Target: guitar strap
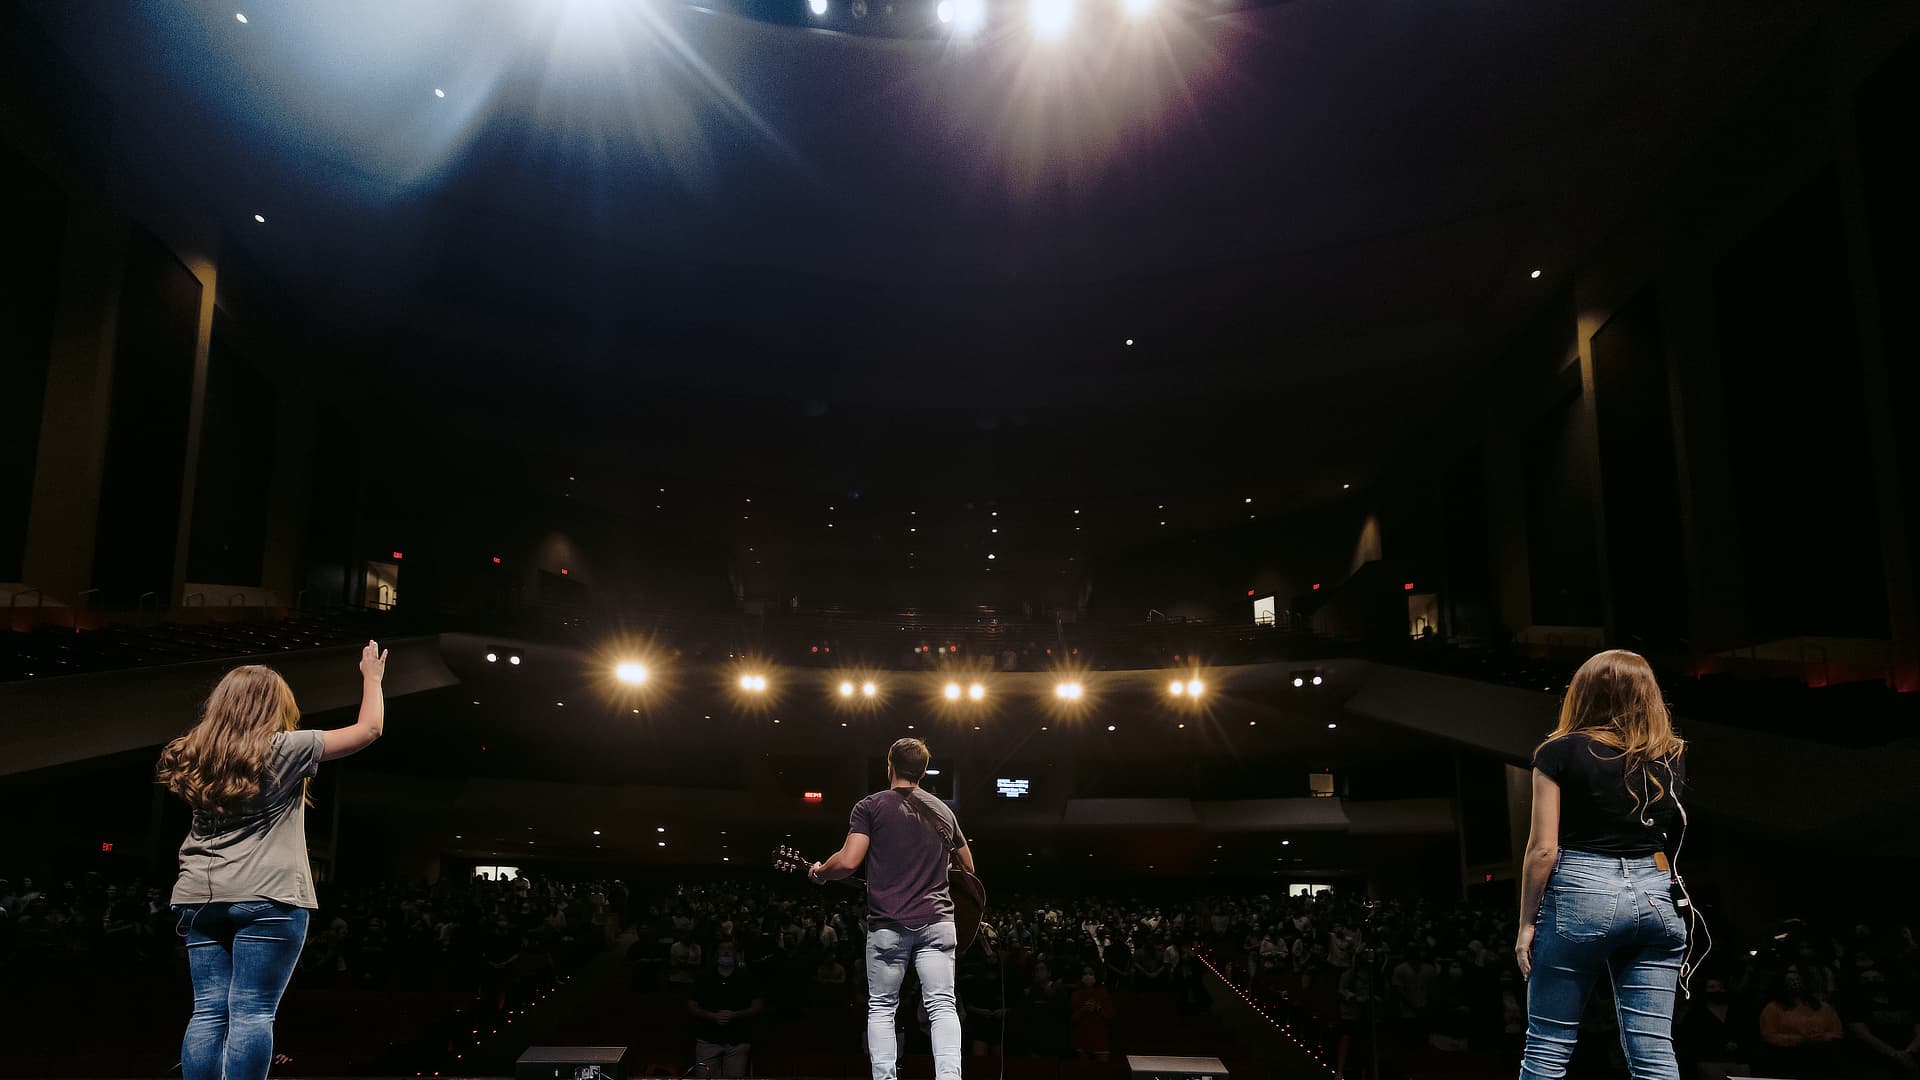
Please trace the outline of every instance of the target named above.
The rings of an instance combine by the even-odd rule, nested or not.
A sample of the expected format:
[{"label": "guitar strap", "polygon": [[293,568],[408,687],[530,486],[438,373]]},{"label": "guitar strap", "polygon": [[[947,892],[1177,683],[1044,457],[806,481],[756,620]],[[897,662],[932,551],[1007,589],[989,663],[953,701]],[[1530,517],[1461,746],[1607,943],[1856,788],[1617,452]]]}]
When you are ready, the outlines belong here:
[{"label": "guitar strap", "polygon": [[920,800],[915,794],[918,788],[898,788],[904,803],[913,814],[926,826],[932,829],[941,839],[945,850],[950,853],[956,848],[954,832],[944,818],[935,813]]}]

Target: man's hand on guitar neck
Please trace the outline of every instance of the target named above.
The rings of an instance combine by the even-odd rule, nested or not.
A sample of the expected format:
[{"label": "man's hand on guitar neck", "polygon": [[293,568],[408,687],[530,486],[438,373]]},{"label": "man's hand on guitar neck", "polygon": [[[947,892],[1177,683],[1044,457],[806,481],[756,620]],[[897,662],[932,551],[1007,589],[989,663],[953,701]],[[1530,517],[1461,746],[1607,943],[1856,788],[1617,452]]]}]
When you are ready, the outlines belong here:
[{"label": "man's hand on guitar neck", "polygon": [[869,850],[869,836],[858,833],[850,833],[841,849],[824,861],[815,863],[808,870],[809,879],[818,884],[850,877],[864,862]]}]

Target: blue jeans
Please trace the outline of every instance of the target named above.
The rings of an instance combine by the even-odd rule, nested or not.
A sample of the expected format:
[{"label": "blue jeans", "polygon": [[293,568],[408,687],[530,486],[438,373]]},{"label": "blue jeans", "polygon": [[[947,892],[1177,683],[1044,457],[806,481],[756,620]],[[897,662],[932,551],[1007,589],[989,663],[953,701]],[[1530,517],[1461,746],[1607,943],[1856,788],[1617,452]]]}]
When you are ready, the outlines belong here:
[{"label": "blue jeans", "polygon": [[1527,1001],[1528,1025],[1521,1069],[1522,1080],[1560,1080],[1573,1056],[1581,1019],[1596,981],[1603,973],[1610,979],[1623,1048],[1632,1080],[1678,1080],[1679,1070],[1671,1035],[1677,984],[1686,949],[1687,925],[1671,901],[1668,872],[1658,869],[1652,857],[1619,858],[1563,850],[1549,881],[1537,920]]},{"label": "blue jeans", "polygon": [[180,931],[185,935],[195,1003],[182,1043],[182,1080],[265,1080],[272,1061],[272,1023],[304,943],[310,911],[273,901],[257,901],[175,906]]},{"label": "blue jeans", "polygon": [[960,1080],[962,1033],[956,1002],[956,927],[950,920],[915,929],[871,929],[867,941],[867,970],[869,986],[867,1041],[873,1080],[896,1080],[897,1051],[895,1018],[908,961],[912,962],[919,979],[930,1023],[936,1080]]}]

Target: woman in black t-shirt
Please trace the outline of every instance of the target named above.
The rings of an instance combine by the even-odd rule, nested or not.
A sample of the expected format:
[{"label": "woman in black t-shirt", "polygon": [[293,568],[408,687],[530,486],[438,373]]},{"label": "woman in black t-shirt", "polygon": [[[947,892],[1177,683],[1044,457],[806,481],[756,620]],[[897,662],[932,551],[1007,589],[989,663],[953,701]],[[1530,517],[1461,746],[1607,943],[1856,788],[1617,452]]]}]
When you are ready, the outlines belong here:
[{"label": "woman in black t-shirt", "polygon": [[1580,1019],[1599,976],[1611,974],[1622,1042],[1637,1080],[1677,1080],[1679,1072],[1672,1041],[1672,1019],[1689,929],[1675,905],[1673,864],[1683,833],[1684,742],[1676,735],[1652,671],[1642,656],[1616,649],[1591,657],[1572,678],[1555,730],[1534,754],[1532,828],[1522,872],[1521,925],[1515,951],[1522,973],[1529,978],[1527,1035],[1521,1070],[1523,1080],[1563,1076],[1574,1052]]}]

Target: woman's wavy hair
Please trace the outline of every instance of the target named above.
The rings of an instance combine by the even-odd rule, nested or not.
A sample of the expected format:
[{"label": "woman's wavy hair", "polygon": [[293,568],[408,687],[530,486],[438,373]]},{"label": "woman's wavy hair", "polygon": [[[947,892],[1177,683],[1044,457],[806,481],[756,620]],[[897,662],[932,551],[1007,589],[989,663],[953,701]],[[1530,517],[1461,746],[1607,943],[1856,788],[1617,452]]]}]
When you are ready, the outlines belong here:
[{"label": "woman's wavy hair", "polygon": [[295,730],[301,717],[291,689],[278,673],[266,666],[248,665],[230,670],[209,695],[200,720],[185,734],[171,741],[161,753],[156,772],[158,781],[185,801],[198,815],[225,816],[237,813],[260,794],[275,734]]},{"label": "woman's wavy hair", "polygon": [[[1617,649],[1600,652],[1584,663],[1572,677],[1554,730],[1541,745],[1577,732],[1595,743],[1613,749],[1625,762],[1626,785],[1640,814],[1670,794],[1667,785],[1674,761],[1685,751],[1685,742],[1674,731],[1670,715],[1650,664],[1637,653]],[[1647,767],[1656,761],[1666,767],[1658,770]]]}]

